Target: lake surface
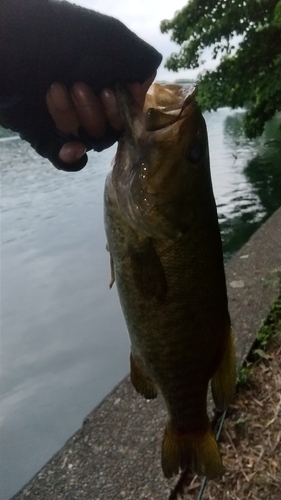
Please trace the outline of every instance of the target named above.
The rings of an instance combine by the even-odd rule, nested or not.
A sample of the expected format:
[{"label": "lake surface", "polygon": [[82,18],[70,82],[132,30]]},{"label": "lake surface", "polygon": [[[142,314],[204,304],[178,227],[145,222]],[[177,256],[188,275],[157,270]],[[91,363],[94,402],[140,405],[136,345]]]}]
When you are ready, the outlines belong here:
[{"label": "lake surface", "polygon": [[[50,163],[40,158],[27,144],[16,138],[0,140],[0,153],[2,176],[1,247],[2,329],[1,482],[1,500],[7,500],[27,482],[81,425],[84,418],[128,372],[129,343],[115,288],[109,291],[109,258],[105,248],[102,199],[104,181],[116,148],[97,154],[91,153],[87,167],[79,173],[66,173],[55,170]],[[234,112],[226,108],[205,115],[209,133],[212,175],[226,259],[243,244],[259,226],[281,203],[281,153],[279,117],[269,123],[263,137],[254,141],[246,140],[241,131],[242,112]]]}]

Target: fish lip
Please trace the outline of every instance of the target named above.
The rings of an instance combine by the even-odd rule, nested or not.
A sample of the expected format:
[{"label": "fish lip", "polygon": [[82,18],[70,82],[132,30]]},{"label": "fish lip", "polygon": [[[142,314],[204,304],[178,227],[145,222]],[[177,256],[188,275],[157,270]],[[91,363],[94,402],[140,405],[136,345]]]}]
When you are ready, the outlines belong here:
[{"label": "fish lip", "polygon": [[[196,83],[191,83],[183,85],[173,84],[169,84],[162,86],[161,84],[153,83],[147,91],[147,95],[144,106],[144,111],[146,111],[151,107],[162,111],[167,112],[179,109],[186,106],[190,102],[196,97],[198,88]],[[151,101],[155,105],[150,106]]]},{"label": "fish lip", "polygon": [[[197,91],[197,84],[191,84],[180,86],[172,85],[171,86],[174,90],[177,86],[177,91],[175,91],[174,100],[171,105],[165,106],[161,105],[161,99],[157,106],[149,107],[144,112],[144,128],[146,132],[156,132],[166,128],[185,118],[189,113],[189,109],[197,105],[196,99]],[[149,94],[150,89],[157,84],[153,84],[148,91]]]},{"label": "fish lip", "polygon": [[[125,126],[125,131],[136,146],[138,139],[142,139],[147,138],[147,134],[159,132],[180,121],[188,115],[188,110],[196,104],[197,84],[191,84],[182,85],[172,84],[168,84],[164,87],[154,82],[148,90],[145,103],[143,108],[135,101],[128,90],[122,85],[116,85],[116,93],[119,110]],[[159,91],[160,87],[165,90],[159,98]]]},{"label": "fish lip", "polygon": [[179,102],[173,105],[166,107],[165,111],[167,112],[180,109],[183,111],[190,103],[194,102],[198,91],[198,87],[195,83],[193,84],[189,84],[181,86],[180,85],[179,93],[177,94],[179,98]]}]

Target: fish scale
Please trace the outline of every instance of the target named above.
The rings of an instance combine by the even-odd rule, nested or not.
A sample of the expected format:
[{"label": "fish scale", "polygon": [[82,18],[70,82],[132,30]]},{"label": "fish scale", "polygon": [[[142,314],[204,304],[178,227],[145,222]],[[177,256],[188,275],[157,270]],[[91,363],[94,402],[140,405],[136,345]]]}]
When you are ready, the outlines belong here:
[{"label": "fish scale", "polygon": [[[211,181],[206,126],[195,99],[195,89],[178,86],[160,86],[154,83],[147,99],[154,110],[141,111],[125,89],[118,89],[117,94],[121,114],[125,123],[125,132],[120,140],[112,171],[107,177],[105,189],[105,225],[112,269],[131,342],[131,381],[138,392],[148,399],[155,397],[160,390],[165,402],[168,416],[162,444],[162,466],[165,476],[170,477],[183,469],[190,469],[198,474],[213,477],[221,474],[223,470],[219,450],[207,414],[206,401],[208,384],[210,380],[216,406],[222,409],[227,407],[234,393],[236,376],[234,348],[229,318],[221,241]],[[163,109],[164,95],[167,90],[169,106]],[[157,94],[161,96],[161,106],[157,106]]]}]

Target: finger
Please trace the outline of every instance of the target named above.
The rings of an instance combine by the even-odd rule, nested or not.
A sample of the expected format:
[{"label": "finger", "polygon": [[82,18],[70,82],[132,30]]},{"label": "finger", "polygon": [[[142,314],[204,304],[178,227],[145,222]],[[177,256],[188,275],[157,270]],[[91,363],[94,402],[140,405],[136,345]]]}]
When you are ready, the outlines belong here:
[{"label": "finger", "polygon": [[47,107],[57,127],[62,133],[67,134],[72,134],[77,135],[79,126],[79,120],[77,115],[71,98],[66,88],[62,84],[58,83],[54,83],[47,92],[46,97],[46,101]]},{"label": "finger", "polygon": [[128,89],[138,104],[143,108],[145,100],[146,94],[148,90],[156,76],[156,72],[142,84],[137,83],[131,84],[128,85]]},{"label": "finger", "polygon": [[84,144],[80,142],[76,141],[72,141],[64,144],[61,149],[59,153],[59,159],[68,164],[74,163],[80,159],[85,153],[86,152],[86,148]]},{"label": "finger", "polygon": [[104,89],[99,96],[104,108],[107,118],[111,125],[115,130],[119,131],[123,130],[124,126],[121,118],[115,94],[111,89]]},{"label": "finger", "polygon": [[71,94],[77,114],[79,118],[80,124],[90,136],[97,138],[104,137],[106,130],[106,124],[107,118],[101,102],[88,85],[82,82],[78,82],[71,88]]}]

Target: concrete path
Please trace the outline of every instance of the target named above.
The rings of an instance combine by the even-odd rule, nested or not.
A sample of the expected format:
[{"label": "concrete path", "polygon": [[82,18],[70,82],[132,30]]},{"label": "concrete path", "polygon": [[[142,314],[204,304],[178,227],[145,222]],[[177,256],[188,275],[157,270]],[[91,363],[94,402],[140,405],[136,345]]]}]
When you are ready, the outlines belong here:
[{"label": "concrete path", "polygon": [[[135,392],[126,377],[97,408],[86,417],[82,427],[28,484],[15,496],[12,500],[83,500],[100,500],[133,499],[166,500],[175,481],[167,481],[163,476],[160,464],[161,441],[166,417],[161,398],[147,402]],[[281,209],[279,209],[251,238],[229,262],[226,266],[226,271],[230,311],[237,348],[237,356],[239,363],[246,357],[262,322],[267,316],[270,306],[277,296],[280,290],[281,252]]]}]

